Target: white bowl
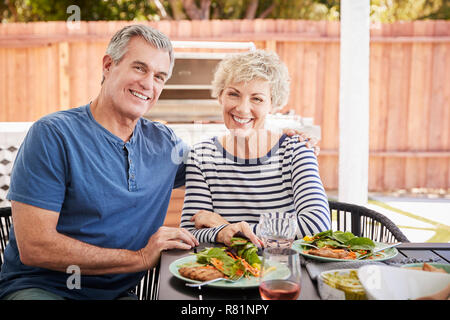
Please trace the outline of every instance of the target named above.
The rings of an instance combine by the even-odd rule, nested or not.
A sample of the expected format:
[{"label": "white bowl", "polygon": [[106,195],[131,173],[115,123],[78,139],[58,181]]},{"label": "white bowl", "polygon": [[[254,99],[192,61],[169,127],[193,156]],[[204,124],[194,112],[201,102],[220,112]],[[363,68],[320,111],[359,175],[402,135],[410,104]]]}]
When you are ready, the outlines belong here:
[{"label": "white bowl", "polygon": [[374,300],[406,300],[413,299],[434,294],[450,285],[450,274],[439,273],[408,269],[396,267],[373,265],[367,265],[358,269],[358,277],[367,294],[368,298]]}]

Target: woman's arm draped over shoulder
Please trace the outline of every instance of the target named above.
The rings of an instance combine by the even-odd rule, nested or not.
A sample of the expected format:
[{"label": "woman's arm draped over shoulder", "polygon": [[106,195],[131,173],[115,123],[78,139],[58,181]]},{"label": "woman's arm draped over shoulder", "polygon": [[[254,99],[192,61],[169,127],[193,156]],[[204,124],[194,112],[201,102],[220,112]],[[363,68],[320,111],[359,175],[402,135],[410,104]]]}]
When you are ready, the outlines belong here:
[{"label": "woman's arm draped over shoulder", "polygon": [[328,201],[325,191],[320,178],[317,159],[313,151],[306,147],[304,143],[292,140],[292,151],[291,166],[292,184],[294,195],[294,203],[297,215],[300,237],[331,229],[331,222]]}]

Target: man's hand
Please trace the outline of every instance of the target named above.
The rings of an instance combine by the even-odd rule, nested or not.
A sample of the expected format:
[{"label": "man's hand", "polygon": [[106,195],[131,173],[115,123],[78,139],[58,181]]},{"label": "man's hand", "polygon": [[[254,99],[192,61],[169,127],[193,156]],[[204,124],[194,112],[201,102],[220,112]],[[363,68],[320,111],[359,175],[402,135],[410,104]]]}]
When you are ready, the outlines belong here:
[{"label": "man's hand", "polygon": [[301,142],[305,141],[306,143],[306,147],[309,148],[313,150],[316,156],[318,156],[320,152],[320,147],[317,145],[318,143],[317,139],[313,138],[307,134],[298,130],[294,129],[285,129],[284,128],[283,133],[289,136],[299,135],[299,141]]},{"label": "man's hand", "polygon": [[160,257],[161,252],[165,250],[174,249],[190,250],[192,248],[199,245],[197,239],[187,230],[183,228],[178,228],[162,226],[150,238],[146,246],[138,251],[141,255],[143,264],[146,269],[150,269],[156,265]]},{"label": "man's hand", "polygon": [[247,222],[242,221],[242,222],[230,224],[222,229],[217,236],[217,242],[223,243],[227,245],[231,245],[231,240],[236,234],[240,233],[247,238],[254,244],[258,247],[262,247],[263,243],[253,232],[250,226]]},{"label": "man's hand", "polygon": [[207,228],[212,228],[220,226],[225,224],[229,224],[230,223],[219,214],[214,212],[203,210],[199,210],[190,220],[190,221],[195,223],[195,227],[196,229]]}]

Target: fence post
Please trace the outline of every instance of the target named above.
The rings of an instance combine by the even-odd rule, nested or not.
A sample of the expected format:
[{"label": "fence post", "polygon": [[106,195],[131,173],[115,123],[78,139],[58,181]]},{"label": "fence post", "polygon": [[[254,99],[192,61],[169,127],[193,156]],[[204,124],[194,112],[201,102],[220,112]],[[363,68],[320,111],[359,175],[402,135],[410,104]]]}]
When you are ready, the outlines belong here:
[{"label": "fence post", "polygon": [[339,136],[339,201],[363,205],[367,204],[368,192],[369,133],[369,79],[370,31],[369,27],[370,1],[366,0],[357,1],[351,0],[342,0],[341,5],[341,29],[340,68]]}]

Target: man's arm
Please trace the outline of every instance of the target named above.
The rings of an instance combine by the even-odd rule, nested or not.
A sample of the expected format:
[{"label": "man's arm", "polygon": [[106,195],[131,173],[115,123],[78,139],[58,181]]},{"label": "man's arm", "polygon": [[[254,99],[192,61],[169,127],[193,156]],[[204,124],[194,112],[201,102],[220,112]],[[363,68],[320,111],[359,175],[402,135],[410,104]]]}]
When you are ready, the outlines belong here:
[{"label": "man's arm", "polygon": [[162,250],[175,248],[188,249],[199,244],[190,234],[178,228],[161,227],[149,240],[147,246],[138,251],[104,248],[86,243],[57,232],[56,227],[58,221],[59,213],[18,202],[12,200],[12,213],[16,238],[21,260],[23,264],[64,272],[69,265],[77,265],[83,274],[89,275],[115,273],[128,273],[142,271],[153,267],[158,261]]},{"label": "man's arm", "polygon": [[58,221],[59,213],[43,209],[15,201],[12,201],[12,213],[15,233],[21,261],[25,264],[43,268],[65,272],[68,265],[77,265],[81,269],[83,274],[97,274],[131,272],[137,272],[145,269],[139,252],[127,250],[102,248],[80,241],[57,232],[56,227]]}]

